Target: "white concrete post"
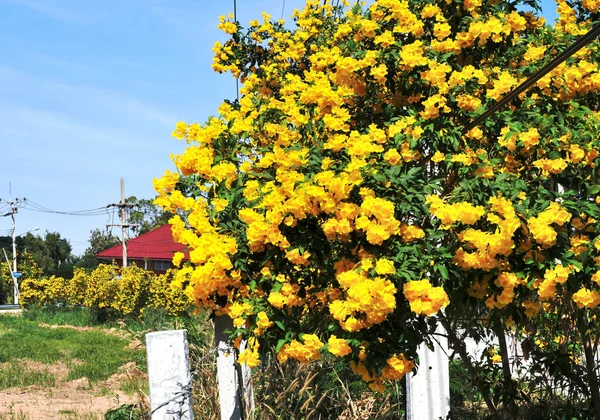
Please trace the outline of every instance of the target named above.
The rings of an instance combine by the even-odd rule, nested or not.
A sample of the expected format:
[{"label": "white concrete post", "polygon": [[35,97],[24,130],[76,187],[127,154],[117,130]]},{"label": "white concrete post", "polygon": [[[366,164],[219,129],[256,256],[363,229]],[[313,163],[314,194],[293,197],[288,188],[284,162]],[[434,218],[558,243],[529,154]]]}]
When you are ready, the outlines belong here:
[{"label": "white concrete post", "polygon": [[192,387],[189,360],[187,334],[186,330],[173,330],[148,333],[146,339],[148,371],[150,390],[151,415],[152,420],[164,420],[168,419],[187,420],[193,420],[191,392]]},{"label": "white concrete post", "polygon": [[217,316],[214,321],[215,335],[215,341],[217,348],[217,377],[219,392],[220,411],[222,420],[242,420],[242,413],[241,400],[239,390],[240,379],[235,365],[236,361],[234,348],[230,344],[230,336],[224,331],[229,330],[233,330],[233,324],[230,316]]},{"label": "white concrete post", "polygon": [[[419,362],[418,370],[416,375],[406,374],[407,402],[407,420],[432,420],[445,419],[449,413],[450,409],[449,368],[448,347],[447,338],[435,334],[434,341],[434,351],[430,351],[424,344],[418,348]],[[439,324],[436,333],[445,334],[444,329]]]}]

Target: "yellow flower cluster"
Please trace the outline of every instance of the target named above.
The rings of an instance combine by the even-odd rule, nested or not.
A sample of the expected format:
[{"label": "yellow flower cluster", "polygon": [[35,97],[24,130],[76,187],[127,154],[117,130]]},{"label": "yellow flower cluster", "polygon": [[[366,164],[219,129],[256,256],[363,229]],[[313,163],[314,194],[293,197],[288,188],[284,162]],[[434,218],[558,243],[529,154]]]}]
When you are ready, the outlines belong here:
[{"label": "yellow flower cluster", "polygon": [[[368,265],[372,264],[370,260],[364,260],[359,267],[339,273],[336,278],[345,298],[334,299],[329,305],[329,310],[334,319],[338,321],[342,328],[347,331],[357,331],[383,322],[389,314],[393,312],[396,306],[396,287],[391,281],[380,277],[371,278],[367,277]],[[391,274],[395,272],[392,262],[387,259],[383,262],[378,262],[375,268],[378,274]]]},{"label": "yellow flower cluster", "polygon": [[303,334],[301,337],[302,343],[296,340],[294,340],[289,344],[284,345],[278,354],[278,360],[283,363],[289,359],[290,357],[303,363],[307,363],[311,361],[320,359],[320,351],[324,346],[324,342],[323,344],[315,334]]},{"label": "yellow flower cluster", "polygon": [[485,213],[485,209],[481,206],[475,206],[469,203],[463,202],[459,202],[451,204],[446,204],[438,195],[430,195],[426,197],[426,202],[429,206],[429,212],[441,221],[443,225],[448,226],[458,222],[470,225],[475,224]]},{"label": "yellow flower cluster", "polygon": [[517,285],[522,285],[523,282],[516,274],[512,273],[502,272],[495,281],[496,286],[504,288],[499,296],[490,296],[486,301],[486,305],[490,308],[496,308],[500,309],[512,302],[515,296],[514,291]]},{"label": "yellow flower cluster", "polygon": [[356,219],[356,228],[365,231],[368,242],[374,245],[380,245],[391,236],[400,233],[400,223],[394,218],[394,207],[393,203],[383,199],[371,196],[368,196],[364,198],[360,208],[360,214]]},{"label": "yellow flower cluster", "polygon": [[585,288],[582,288],[572,295],[572,299],[577,305],[580,308],[584,308],[593,309],[600,305],[600,294],[596,291]]},{"label": "yellow flower cluster", "polygon": [[260,360],[258,351],[260,347],[259,341],[256,338],[252,337],[248,341],[248,347],[241,352],[238,357],[238,363],[245,364],[251,368],[260,365]]},{"label": "yellow flower cluster", "polygon": [[465,269],[481,269],[487,271],[500,267],[504,265],[503,261],[498,259],[498,256],[509,256],[513,251],[515,245],[512,239],[515,232],[520,226],[520,221],[511,202],[503,197],[493,197],[488,201],[491,206],[486,219],[498,227],[494,233],[473,229],[467,229],[459,234],[458,238],[467,244],[468,249],[475,249],[475,252],[467,252],[462,249],[458,249],[454,258],[455,263]]},{"label": "yellow flower cluster", "polygon": [[348,341],[344,339],[338,338],[333,334],[329,339],[327,345],[328,351],[338,357],[342,357],[352,353],[352,350],[348,343]]},{"label": "yellow flower cluster", "polygon": [[420,280],[418,281],[410,281],[404,284],[403,292],[410,305],[411,310],[417,314],[422,314],[429,316],[436,314],[441,309],[447,306],[450,302],[448,296],[442,287],[433,287],[429,280]]},{"label": "yellow flower cluster", "polygon": [[571,219],[571,214],[557,203],[553,202],[536,217],[532,217],[527,220],[527,226],[535,241],[545,248],[551,247],[556,244],[557,232],[551,226],[553,223],[561,227]]},{"label": "yellow flower cluster", "polygon": [[556,286],[559,284],[563,284],[567,281],[568,277],[571,272],[571,269],[567,267],[563,267],[562,265],[557,265],[555,268],[546,270],[543,281],[539,284],[538,289],[538,294],[541,300],[548,300],[554,298],[556,291]]},{"label": "yellow flower cluster", "polygon": [[413,370],[415,366],[414,362],[409,360],[403,355],[394,354],[394,355],[386,360],[386,364],[382,371],[381,375],[374,374],[367,369],[363,359],[359,363],[351,362],[351,368],[356,374],[360,375],[363,380],[368,383],[369,387],[374,391],[383,392],[385,388],[382,381],[401,380],[405,375]]}]

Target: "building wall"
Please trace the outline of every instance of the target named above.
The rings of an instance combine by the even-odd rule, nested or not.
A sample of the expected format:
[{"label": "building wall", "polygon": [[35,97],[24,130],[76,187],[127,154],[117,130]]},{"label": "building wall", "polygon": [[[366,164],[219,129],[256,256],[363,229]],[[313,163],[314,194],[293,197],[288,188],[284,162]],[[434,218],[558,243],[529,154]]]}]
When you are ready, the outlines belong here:
[{"label": "building wall", "polygon": [[[128,259],[128,265],[136,265],[136,266],[147,270],[152,271],[157,274],[163,274],[170,268],[175,268],[171,261],[159,260],[130,259]],[[122,266],[123,259],[115,259],[110,262],[115,264],[119,267],[123,267]]]}]

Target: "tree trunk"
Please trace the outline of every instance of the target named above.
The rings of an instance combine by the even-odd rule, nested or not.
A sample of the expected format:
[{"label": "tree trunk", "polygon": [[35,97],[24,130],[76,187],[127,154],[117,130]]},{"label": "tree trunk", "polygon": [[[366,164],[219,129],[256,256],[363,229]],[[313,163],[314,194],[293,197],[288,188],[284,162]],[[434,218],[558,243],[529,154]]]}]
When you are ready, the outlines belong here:
[{"label": "tree trunk", "polygon": [[512,418],[518,418],[518,406],[515,401],[516,397],[516,388],[511,374],[509,357],[504,327],[504,325],[500,320],[495,332],[498,338],[499,343],[503,375],[505,386],[508,391],[506,394],[509,398],[504,402],[510,413]]},{"label": "tree trunk", "polygon": [[449,321],[443,316],[439,316],[443,326],[446,331],[449,340],[452,346],[458,353],[464,366],[467,370],[473,381],[473,383],[482,396],[490,412],[495,416],[497,416],[497,411],[495,406],[490,397],[489,391],[489,387],[482,383],[476,371],[471,362],[465,346],[464,341],[460,339],[450,325]]},{"label": "tree trunk", "polygon": [[600,420],[600,387],[597,375],[595,369],[595,356],[590,337],[588,333],[583,335],[584,352],[585,354],[586,367],[592,400],[592,406],[594,413],[594,417],[596,420]]}]

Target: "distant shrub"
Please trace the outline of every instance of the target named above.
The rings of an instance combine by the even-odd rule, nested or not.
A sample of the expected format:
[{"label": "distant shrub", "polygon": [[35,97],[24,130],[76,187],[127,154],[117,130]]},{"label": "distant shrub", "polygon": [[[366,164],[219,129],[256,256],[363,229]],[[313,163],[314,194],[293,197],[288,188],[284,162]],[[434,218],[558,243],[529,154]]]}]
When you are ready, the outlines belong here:
[{"label": "distant shrub", "polygon": [[73,278],[69,280],[56,276],[46,277],[28,278],[21,284],[21,303],[25,305],[44,306],[60,304],[75,305],[82,305],[96,310],[107,311],[113,311],[118,314],[127,315],[132,314],[138,316],[147,308],[161,308],[171,315],[183,315],[192,303],[184,293],[179,283],[174,281],[176,270],[169,270],[166,274],[158,275],[135,266],[119,268],[109,265],[100,265],[90,272],[83,269],[76,269]]}]

